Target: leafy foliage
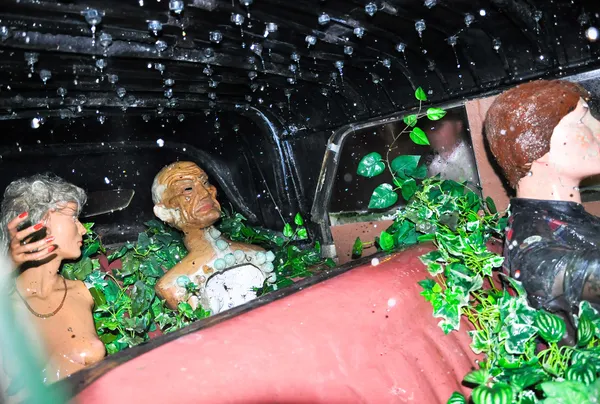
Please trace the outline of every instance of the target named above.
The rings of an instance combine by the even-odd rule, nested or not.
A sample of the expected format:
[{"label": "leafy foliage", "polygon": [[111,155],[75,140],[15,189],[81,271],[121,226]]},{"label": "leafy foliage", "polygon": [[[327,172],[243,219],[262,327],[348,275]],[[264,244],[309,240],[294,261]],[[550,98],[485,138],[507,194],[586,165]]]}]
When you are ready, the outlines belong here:
[{"label": "leafy foliage", "polygon": [[[420,257],[431,277],[418,282],[423,289],[421,295],[433,306],[433,316],[440,319],[439,325],[445,334],[459,329],[462,315],[475,327],[469,333],[472,339],[471,348],[476,354],[485,354],[485,360],[479,362],[479,368],[465,375],[464,382],[474,387],[471,398],[474,404],[505,403],[597,403],[600,397],[600,314],[587,302],[581,302],[577,322],[577,346],[558,345],[566,331],[566,323],[560,316],[541,310],[535,310],[528,303],[525,290],[518,281],[507,277],[505,288],[498,289],[493,279],[493,271],[502,265],[503,258],[488,250],[487,243],[491,236],[502,237],[507,221],[503,212],[498,212],[492,199],[483,197],[465,184],[436,177],[423,179],[426,171],[418,166],[419,156],[400,155],[389,162],[389,153],[393,146],[393,142],[384,161],[392,174],[395,188],[385,183],[377,187],[371,198],[370,208],[390,207],[395,203],[394,196],[398,190],[408,203],[406,207],[396,212],[393,224],[374,239],[379,250],[390,251],[426,241],[434,242],[436,249]],[[416,144],[425,144],[426,136],[416,125],[421,113],[404,117],[405,130]],[[442,119],[445,111],[429,107],[426,115],[431,120]],[[449,399],[447,403],[467,403],[466,398],[456,391]],[[353,250],[353,256],[359,256],[365,243],[357,238]],[[420,101],[426,101],[425,92],[417,90],[415,96]]]},{"label": "leafy foliage", "polygon": [[[84,224],[87,230],[81,258],[77,261],[63,265],[63,275],[68,279],[85,281],[95,302],[93,314],[96,329],[109,354],[134,346],[149,339],[149,333],[159,330],[165,334],[188,325],[194,321],[210,316],[210,312],[199,307],[195,310],[186,302],[179,303],[177,310],[170,310],[155,293],[154,286],[160,277],[187,255],[181,233],[154,219],[146,223],[148,229],[138,235],[137,243],[127,243],[118,250],[108,255],[99,238],[92,230],[93,224],[89,223]],[[322,260],[318,241],[313,247],[302,249],[289,243],[309,238],[302,218],[299,214],[294,217],[294,225],[287,223],[283,233],[246,225],[246,220],[241,214],[225,214],[220,224],[220,230],[234,240],[261,245],[273,251],[276,256],[274,263],[278,279],[277,283],[263,288],[262,293],[292,284],[294,280],[309,276],[323,266],[334,266],[333,260]],[[189,280],[184,285],[190,296],[199,293],[198,287]]]}]

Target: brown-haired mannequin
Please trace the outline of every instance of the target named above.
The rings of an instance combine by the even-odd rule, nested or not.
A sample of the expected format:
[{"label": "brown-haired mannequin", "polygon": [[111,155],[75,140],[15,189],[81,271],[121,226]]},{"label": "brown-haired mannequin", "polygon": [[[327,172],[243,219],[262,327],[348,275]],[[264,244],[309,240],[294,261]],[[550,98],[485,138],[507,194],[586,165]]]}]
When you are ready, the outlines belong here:
[{"label": "brown-haired mannequin", "polygon": [[600,296],[600,220],[584,211],[578,186],[584,178],[600,173],[600,123],[590,112],[586,101],[589,97],[587,91],[577,84],[558,80],[548,81],[540,80],[515,87],[500,95],[488,110],[485,125],[486,136],[492,152],[511,186],[516,188],[517,197],[511,200],[511,215],[505,241],[505,271],[523,282],[533,306],[567,315],[576,312],[580,300],[587,300],[599,309]]},{"label": "brown-haired mannequin", "polygon": [[[207,174],[193,162],[176,162],[164,168],[156,175],[152,188],[155,215],[168,224],[184,232],[184,242],[189,253],[182,261],[168,271],[157,283],[155,289],[158,295],[166,300],[169,307],[176,308],[178,303],[186,301],[194,308],[200,305],[214,314],[256,298],[256,288],[262,287],[265,280],[275,281],[272,262],[275,256],[257,246],[226,240],[217,229],[212,226],[221,216],[220,205],[216,198],[216,188],[209,183]],[[195,294],[190,293],[185,285],[192,281],[200,290]]]}]

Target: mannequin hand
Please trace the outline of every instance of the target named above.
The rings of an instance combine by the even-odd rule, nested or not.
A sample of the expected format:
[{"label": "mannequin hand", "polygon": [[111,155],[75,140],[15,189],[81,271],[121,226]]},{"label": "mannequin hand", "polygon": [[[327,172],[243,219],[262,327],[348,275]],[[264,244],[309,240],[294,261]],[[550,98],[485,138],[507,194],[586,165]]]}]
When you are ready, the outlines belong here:
[{"label": "mannequin hand", "polygon": [[28,218],[26,211],[8,223],[7,227],[11,241],[9,247],[11,259],[18,268],[24,263],[30,261],[36,261],[41,260],[47,257],[56,249],[56,245],[49,245],[54,240],[53,236],[31,243],[27,243],[27,239],[34,233],[45,227],[43,222],[38,223],[20,231],[17,230],[18,226]]}]

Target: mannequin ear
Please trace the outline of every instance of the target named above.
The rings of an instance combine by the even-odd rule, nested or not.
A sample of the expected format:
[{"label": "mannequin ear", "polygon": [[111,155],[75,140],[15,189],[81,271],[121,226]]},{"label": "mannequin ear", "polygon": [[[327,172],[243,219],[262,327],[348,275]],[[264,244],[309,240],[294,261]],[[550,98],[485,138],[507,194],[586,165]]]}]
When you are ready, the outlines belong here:
[{"label": "mannequin ear", "polygon": [[168,224],[172,224],[174,222],[174,218],[172,213],[172,209],[169,209],[164,206],[164,204],[160,203],[155,205],[154,204],[153,211],[154,213],[156,217],[157,217],[164,222]]}]

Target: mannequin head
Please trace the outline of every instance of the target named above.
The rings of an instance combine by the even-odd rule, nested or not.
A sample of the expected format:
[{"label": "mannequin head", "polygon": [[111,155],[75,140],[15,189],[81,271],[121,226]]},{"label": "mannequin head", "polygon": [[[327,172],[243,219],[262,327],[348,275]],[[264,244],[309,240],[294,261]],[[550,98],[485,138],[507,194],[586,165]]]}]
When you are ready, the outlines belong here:
[{"label": "mannequin head", "polygon": [[556,176],[576,183],[586,177],[600,172],[600,155],[598,155],[598,145],[600,134],[600,124],[590,113],[586,103],[590,93],[577,84],[559,80],[546,81],[541,80],[520,85],[505,92],[498,96],[488,111],[485,124],[486,135],[492,152],[511,186],[517,188],[519,181],[537,168],[551,172]]},{"label": "mannequin head", "polygon": [[209,183],[207,174],[193,162],[177,162],[165,167],[156,175],[152,187],[152,193],[154,205],[154,212],[157,217],[173,227],[182,230],[189,228],[206,228],[216,222],[221,216],[220,205],[216,199],[217,189]]},{"label": "mannequin head", "polygon": [[1,209],[0,231],[2,235],[2,248],[6,249],[10,242],[6,224],[23,212],[29,212],[30,225],[43,221],[45,225],[46,236],[55,236],[53,244],[59,246],[55,251],[56,258],[65,259],[77,259],[81,253],[82,236],[87,232],[78,219],[79,214],[86,201],[86,195],[84,190],[56,176],[47,174],[37,174],[30,177],[18,179],[9,184],[5,191]]}]

